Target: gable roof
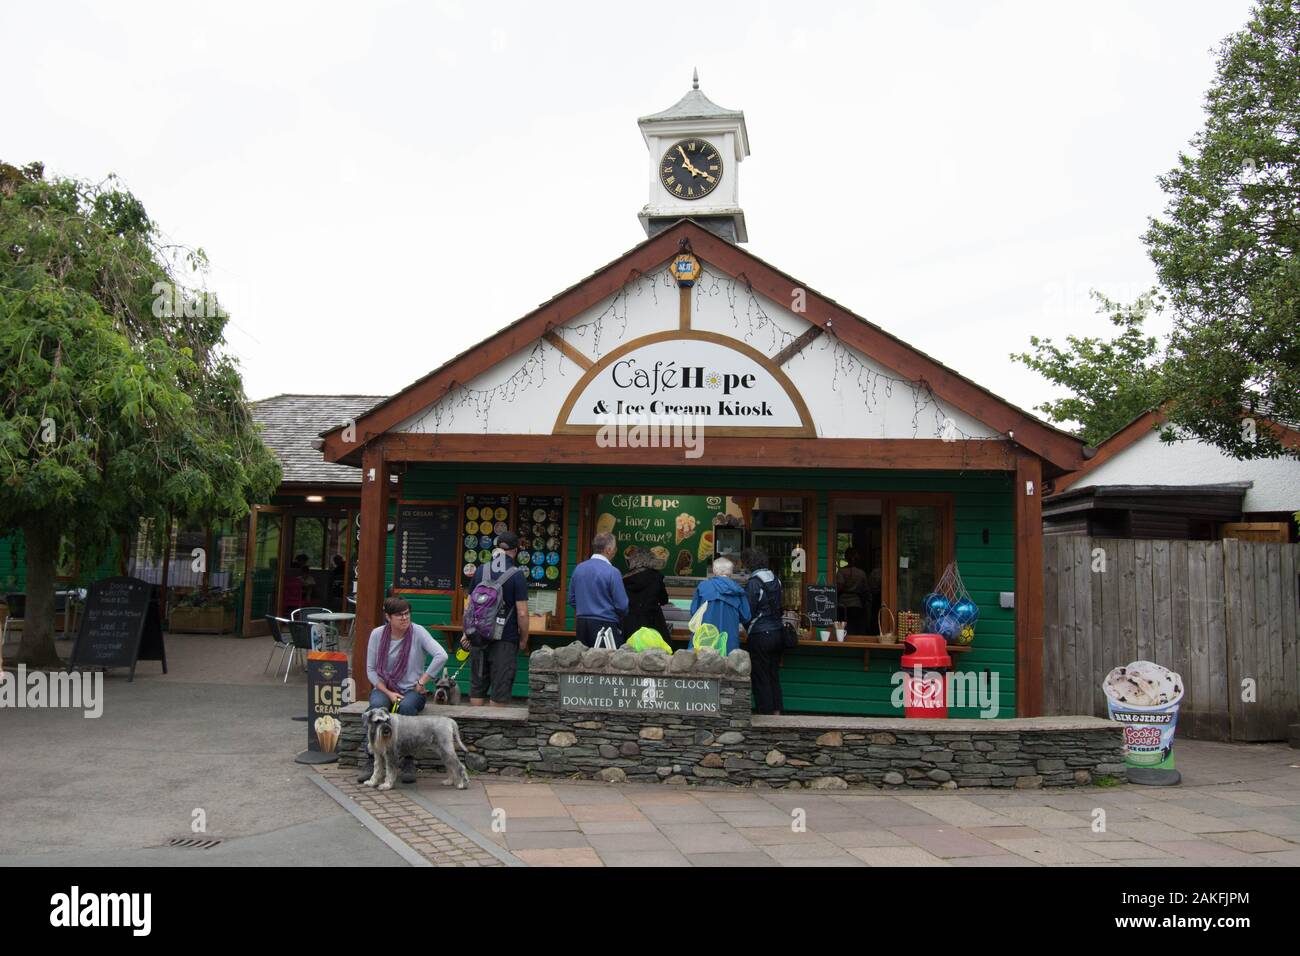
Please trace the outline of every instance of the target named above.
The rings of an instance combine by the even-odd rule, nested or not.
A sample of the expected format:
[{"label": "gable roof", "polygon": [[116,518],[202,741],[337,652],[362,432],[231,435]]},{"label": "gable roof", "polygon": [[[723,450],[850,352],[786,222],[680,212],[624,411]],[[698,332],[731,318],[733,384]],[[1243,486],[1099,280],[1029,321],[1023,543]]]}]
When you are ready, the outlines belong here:
[{"label": "gable roof", "polygon": [[738,280],[775,302],[792,302],[796,290],[802,290],[807,309],[801,316],[811,324],[913,381],[923,382],[937,397],[1007,436],[1014,442],[1064,472],[1080,467],[1084,442],[1008,402],[738,246],[718,236],[689,219],[683,219],[641,243],[481,343],[466,350],[356,419],[356,443],[344,444],[340,437],[341,424],[323,433],[326,459],[359,463],[363,446],[516,352],[618,291],[630,278],[657,268],[686,246],[711,267]]},{"label": "gable roof", "polygon": [[324,429],[344,424],[376,405],[385,396],[325,395],[285,394],[250,403],[252,417],[262,428],[262,440],[277,455],[283,470],[282,484],[337,485],[360,485],[360,473],[357,468],[327,461],[313,443]]},{"label": "gable roof", "polygon": [[[1054,480],[1052,496],[1060,495],[1103,464],[1117,457],[1141,439],[1165,423],[1167,419],[1163,406],[1141,414],[1097,445],[1095,453],[1078,468]],[[1284,424],[1259,415],[1260,420],[1280,432],[1282,443],[1290,447],[1300,447],[1300,433]],[[1216,449],[1207,443],[1202,442],[1207,448]]]}]

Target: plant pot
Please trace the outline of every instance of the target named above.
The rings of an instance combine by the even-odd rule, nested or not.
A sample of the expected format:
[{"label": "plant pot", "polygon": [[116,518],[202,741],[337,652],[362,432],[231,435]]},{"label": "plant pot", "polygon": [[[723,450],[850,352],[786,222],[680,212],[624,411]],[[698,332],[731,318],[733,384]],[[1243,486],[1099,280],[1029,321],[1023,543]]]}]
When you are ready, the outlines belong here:
[{"label": "plant pot", "polygon": [[182,633],[202,633],[219,634],[231,632],[235,627],[235,612],[233,608],[217,607],[176,607],[171,610],[168,631]]}]

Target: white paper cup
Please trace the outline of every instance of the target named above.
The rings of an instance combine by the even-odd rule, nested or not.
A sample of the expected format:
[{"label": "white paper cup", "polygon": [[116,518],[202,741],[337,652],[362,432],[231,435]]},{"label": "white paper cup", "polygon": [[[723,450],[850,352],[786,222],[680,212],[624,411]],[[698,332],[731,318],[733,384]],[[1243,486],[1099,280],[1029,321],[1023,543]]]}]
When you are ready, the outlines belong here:
[{"label": "white paper cup", "polygon": [[823,642],[829,641],[830,631],[825,629],[819,629],[817,633],[819,638]]}]

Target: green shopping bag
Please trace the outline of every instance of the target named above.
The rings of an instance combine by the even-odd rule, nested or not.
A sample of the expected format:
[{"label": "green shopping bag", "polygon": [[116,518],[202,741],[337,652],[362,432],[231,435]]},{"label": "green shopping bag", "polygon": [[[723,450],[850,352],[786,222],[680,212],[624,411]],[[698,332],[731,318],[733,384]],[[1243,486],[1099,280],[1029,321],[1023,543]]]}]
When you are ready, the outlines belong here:
[{"label": "green shopping bag", "polygon": [[717,627],[710,623],[702,623],[694,632],[692,646],[694,650],[709,649],[717,651],[721,656],[725,656],[727,652],[727,633],[719,631]]},{"label": "green shopping bag", "polygon": [[639,653],[655,648],[660,649],[671,655],[673,651],[659,632],[649,627],[640,627],[624,644]]}]

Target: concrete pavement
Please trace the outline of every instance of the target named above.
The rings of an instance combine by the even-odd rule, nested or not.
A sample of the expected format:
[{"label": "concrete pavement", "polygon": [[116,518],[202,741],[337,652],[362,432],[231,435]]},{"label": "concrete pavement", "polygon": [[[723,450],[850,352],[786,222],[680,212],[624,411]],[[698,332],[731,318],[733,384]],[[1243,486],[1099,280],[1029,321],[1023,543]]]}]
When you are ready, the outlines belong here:
[{"label": "concrete pavement", "polygon": [[[336,768],[318,775],[335,789],[319,786],[316,771],[291,760],[306,744],[306,725],[290,718],[306,711],[305,678],[295,669],[288,682],[262,672],[271,640],[168,635],[169,675],[154,662],[143,662],[132,685],[121,671],[107,675],[103,717],[88,721],[79,711],[0,709],[0,865],[349,865],[737,865],[1300,866],[1300,752],[1281,745],[1230,745],[1179,740],[1176,752],[1185,783],[1177,788],[1097,787],[1065,791],[958,791],[919,794],[865,789],[837,792],[708,789],[477,776],[466,792],[442,788],[435,777],[383,795],[360,787]],[[212,850],[159,849],[170,838],[200,835],[222,839]],[[191,823],[200,809],[206,817],[206,834],[193,834]]]}]

